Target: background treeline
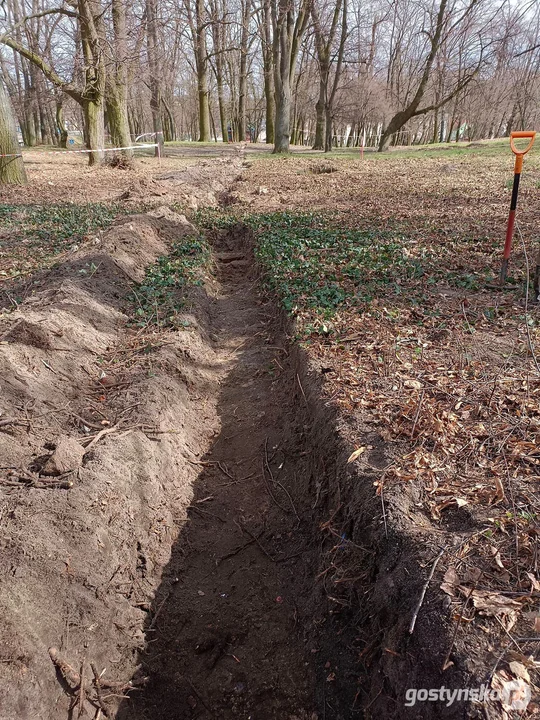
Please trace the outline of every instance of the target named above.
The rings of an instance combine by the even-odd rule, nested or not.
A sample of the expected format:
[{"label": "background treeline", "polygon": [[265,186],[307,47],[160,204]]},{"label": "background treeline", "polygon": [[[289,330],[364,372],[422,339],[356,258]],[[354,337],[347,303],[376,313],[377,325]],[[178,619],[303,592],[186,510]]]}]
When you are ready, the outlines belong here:
[{"label": "background treeline", "polygon": [[[333,146],[365,144],[382,148],[388,145],[469,140],[507,135],[511,130],[535,128],[540,114],[540,2],[495,0],[224,0],[4,0],[0,11],[1,71],[26,146],[44,143],[66,146],[68,131],[77,132],[93,152],[90,162],[99,162],[104,141],[124,148],[144,133],[156,133],[165,140],[247,140],[273,143],[277,152],[288,150],[290,142],[330,150]],[[5,93],[0,93],[0,109],[7,113]]]}]

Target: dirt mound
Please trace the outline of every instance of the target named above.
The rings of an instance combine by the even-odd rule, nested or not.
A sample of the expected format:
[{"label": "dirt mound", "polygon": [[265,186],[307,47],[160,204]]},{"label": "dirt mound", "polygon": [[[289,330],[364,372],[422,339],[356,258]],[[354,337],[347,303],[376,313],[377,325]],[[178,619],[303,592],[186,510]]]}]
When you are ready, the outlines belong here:
[{"label": "dirt mound", "polygon": [[178,171],[172,171],[158,175],[155,178],[167,192],[181,198],[180,202],[195,211],[200,205],[217,206],[227,194],[231,184],[240,174],[243,162],[243,150],[239,150],[238,155],[233,158],[221,158],[202,162],[194,166]]},{"label": "dirt mound", "polygon": [[161,207],[143,215],[129,216],[118,220],[105,237],[102,244],[102,249],[113,258],[116,263],[131,280],[141,282],[144,277],[145,268],[159,256],[167,253],[167,244],[179,239],[186,235],[196,235],[198,231],[194,227],[183,215],[178,215],[166,207]]},{"label": "dirt mound", "polygon": [[180,169],[174,168],[157,173],[151,178],[135,178],[117,199],[126,202],[126,205],[136,207],[143,203],[147,208],[164,204],[179,205],[190,210],[196,210],[202,206],[214,207],[221,203],[227,195],[228,189],[239,176],[243,166],[244,150],[239,150],[232,156],[207,160]]},{"label": "dirt mound", "polygon": [[[90,661],[107,670],[105,679],[125,681],[132,676],[135,653],[144,640],[141,631],[162,566],[167,562],[178,516],[183,515],[191,497],[191,480],[198,470],[190,461],[205,449],[205,440],[214,430],[206,391],[216,380],[212,371],[213,353],[197,331],[195,322],[166,341],[128,329],[122,308],[130,279],[140,277],[146,264],[158,258],[170,240],[192,230],[185,218],[164,211],[119,221],[96,252],[90,250],[51,272],[36,293],[2,322],[0,350],[0,515],[2,522],[0,565],[0,614],[3,620],[0,647],[0,717],[4,720],[66,717],[70,701],[48,653],[51,645],[79,671],[83,659],[90,684]],[[85,451],[77,469],[50,476],[51,457],[66,440],[76,441]]]}]

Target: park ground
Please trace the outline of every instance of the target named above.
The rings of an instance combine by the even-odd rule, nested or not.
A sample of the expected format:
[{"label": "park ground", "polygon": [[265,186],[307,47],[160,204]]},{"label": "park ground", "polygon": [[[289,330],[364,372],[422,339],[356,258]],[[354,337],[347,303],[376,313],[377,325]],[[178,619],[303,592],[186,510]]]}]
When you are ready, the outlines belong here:
[{"label": "park ground", "polygon": [[[26,152],[29,187],[0,190],[0,516],[2,520],[0,718],[100,717],[170,719],[344,720],[350,718],[534,718],[540,629],[538,560],[540,433],[539,311],[533,287],[540,239],[540,149],[527,154],[521,185],[516,238],[505,289],[496,288],[513,177],[513,160],[507,141],[397,149],[383,154],[345,149],[329,155],[304,151],[276,158],[264,146],[170,145],[161,161],[144,153],[131,169],[86,167],[81,156]],[[483,684],[502,695],[482,703],[405,702],[408,688],[477,688]],[[508,690],[533,698],[524,711],[509,701]],[[68,459],[58,462],[58,445],[75,442]]]}]

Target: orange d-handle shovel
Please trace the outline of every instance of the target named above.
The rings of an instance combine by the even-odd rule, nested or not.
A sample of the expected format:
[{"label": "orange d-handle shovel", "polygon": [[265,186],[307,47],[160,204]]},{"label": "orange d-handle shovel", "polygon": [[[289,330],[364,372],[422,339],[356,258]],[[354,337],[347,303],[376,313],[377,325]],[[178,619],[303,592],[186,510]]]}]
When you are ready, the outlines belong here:
[{"label": "orange d-handle shovel", "polygon": [[[508,221],[503,258],[500,274],[499,281],[501,285],[506,281],[514,231],[515,219],[520,180],[523,164],[523,159],[525,155],[532,148],[536,134],[535,131],[519,131],[511,133],[510,142],[511,149],[515,156],[515,161],[514,176],[510,211]],[[519,150],[514,143],[514,139],[529,139],[529,143],[523,150]]]}]

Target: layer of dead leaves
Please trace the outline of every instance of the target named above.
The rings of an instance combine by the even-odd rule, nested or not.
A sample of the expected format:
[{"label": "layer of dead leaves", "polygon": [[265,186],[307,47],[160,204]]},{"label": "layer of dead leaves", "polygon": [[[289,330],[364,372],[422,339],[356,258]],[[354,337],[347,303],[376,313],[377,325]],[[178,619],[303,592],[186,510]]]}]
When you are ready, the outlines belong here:
[{"label": "layer of dead leaves", "polygon": [[[540,308],[524,301],[525,255],[518,241],[511,262],[518,282],[509,293],[499,293],[480,281],[473,290],[445,284],[440,276],[430,286],[422,278],[424,299],[420,305],[409,302],[407,287],[371,303],[365,312],[345,312],[332,317],[329,335],[313,333],[305,346],[323,369],[331,399],[365,431],[349,460],[370,469],[366,437],[373,433],[386,440],[387,465],[376,481],[377,492],[414,485],[418,508],[437,531],[436,544],[449,541],[442,589],[448,596],[463,648],[472,631],[488,657],[500,657],[489,679],[494,689],[535,690],[536,653],[540,647],[540,576],[537,547],[540,530]],[[308,168],[310,160],[262,161],[249,172],[242,196],[254,209],[340,209],[341,222],[352,227],[391,228],[407,234],[414,249],[426,249],[440,259],[440,268],[450,276],[471,271],[476,279],[497,272],[509,200],[508,180],[513,159],[502,153],[481,164],[473,157],[456,160],[398,160],[347,163],[337,160],[339,170],[329,176],[313,175]],[[528,185],[521,199],[521,227],[532,273],[536,259],[540,213],[539,162],[530,157]],[[514,717],[512,707],[503,703],[500,717]],[[267,190],[263,198],[255,189],[261,185]],[[299,322],[311,320],[300,311]]]}]

